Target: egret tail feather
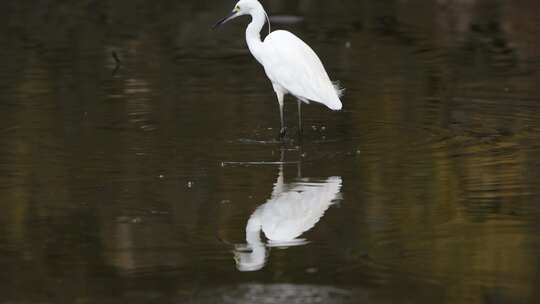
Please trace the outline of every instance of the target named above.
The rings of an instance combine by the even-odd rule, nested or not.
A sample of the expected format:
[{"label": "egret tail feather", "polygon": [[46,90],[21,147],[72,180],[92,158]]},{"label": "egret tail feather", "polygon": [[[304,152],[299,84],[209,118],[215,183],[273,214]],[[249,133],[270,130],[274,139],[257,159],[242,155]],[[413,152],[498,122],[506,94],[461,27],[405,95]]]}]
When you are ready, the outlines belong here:
[{"label": "egret tail feather", "polygon": [[346,90],[341,84],[340,81],[333,81],[332,83],[336,92],[336,93],[339,98],[343,97],[344,94]]}]

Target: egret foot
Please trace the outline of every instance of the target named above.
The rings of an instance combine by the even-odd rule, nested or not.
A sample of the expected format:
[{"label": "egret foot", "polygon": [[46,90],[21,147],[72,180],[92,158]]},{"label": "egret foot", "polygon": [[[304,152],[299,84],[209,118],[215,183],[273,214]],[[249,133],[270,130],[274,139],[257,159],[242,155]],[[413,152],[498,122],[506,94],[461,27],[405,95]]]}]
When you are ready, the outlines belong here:
[{"label": "egret foot", "polygon": [[287,134],[287,129],[288,128],[285,127],[281,128],[279,135],[279,139],[281,139],[281,140],[285,138]]}]

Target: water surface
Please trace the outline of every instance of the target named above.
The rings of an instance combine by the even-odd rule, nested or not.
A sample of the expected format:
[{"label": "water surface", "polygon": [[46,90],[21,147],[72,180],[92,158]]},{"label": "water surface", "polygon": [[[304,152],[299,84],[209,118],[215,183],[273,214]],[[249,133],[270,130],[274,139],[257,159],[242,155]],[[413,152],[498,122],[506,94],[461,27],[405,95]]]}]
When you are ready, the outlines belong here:
[{"label": "water surface", "polygon": [[[540,8],[536,1],[441,0],[387,1],[264,1],[278,28],[294,31],[317,51],[331,75],[347,88],[342,112],[332,112],[319,105],[304,106],[304,136],[301,142],[296,139],[296,104],[289,98],[285,111],[292,138],[283,145],[275,140],[279,127],[278,105],[262,69],[248,53],[242,34],[248,19],[239,20],[216,32],[209,28],[233,7],[233,2],[191,1],[10,1],[0,3],[0,146],[0,303],[344,303],[535,303],[540,301],[540,205],[540,24],[536,15]],[[248,230],[249,220],[266,207],[265,224]],[[242,268],[241,257],[256,261],[257,267]],[[309,220],[298,216],[312,210]]]}]

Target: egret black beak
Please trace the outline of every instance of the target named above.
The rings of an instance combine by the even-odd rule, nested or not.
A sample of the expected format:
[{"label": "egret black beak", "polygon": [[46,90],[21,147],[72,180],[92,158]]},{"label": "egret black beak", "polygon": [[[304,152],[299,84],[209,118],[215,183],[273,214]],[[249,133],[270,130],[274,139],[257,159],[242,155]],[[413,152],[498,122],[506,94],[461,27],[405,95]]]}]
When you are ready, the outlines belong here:
[{"label": "egret black beak", "polygon": [[233,12],[216,23],[213,27],[213,29],[217,29],[215,28],[219,27],[229,21],[235,18],[237,13],[238,12],[234,11]]}]

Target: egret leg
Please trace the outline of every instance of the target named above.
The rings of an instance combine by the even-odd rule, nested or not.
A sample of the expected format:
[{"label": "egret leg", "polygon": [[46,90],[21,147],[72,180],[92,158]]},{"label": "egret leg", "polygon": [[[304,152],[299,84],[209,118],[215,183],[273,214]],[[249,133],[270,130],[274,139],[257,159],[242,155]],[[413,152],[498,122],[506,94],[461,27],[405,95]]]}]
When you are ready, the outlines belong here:
[{"label": "egret leg", "polygon": [[303,131],[302,124],[302,118],[301,109],[302,101],[300,100],[298,100],[298,125],[299,123],[298,131],[299,135],[302,135]]},{"label": "egret leg", "polygon": [[281,127],[279,135],[280,139],[282,139],[285,137],[287,130],[286,126],[285,128],[284,109],[284,94],[278,90],[276,90],[275,89],[278,100],[280,111],[280,119]]},{"label": "egret leg", "polygon": [[286,130],[284,119],[284,107],[283,103],[280,103],[279,108],[280,106],[280,115],[281,125],[280,134],[280,138],[284,138],[286,134],[287,128]]},{"label": "egret leg", "polygon": [[303,149],[301,143],[299,146],[299,152],[298,150],[299,156],[297,166],[297,178],[302,178],[302,159]]}]

